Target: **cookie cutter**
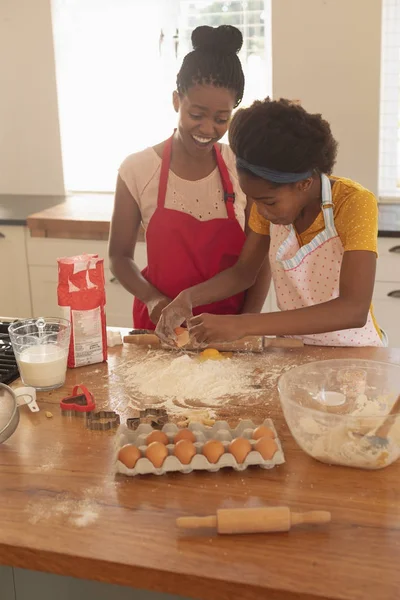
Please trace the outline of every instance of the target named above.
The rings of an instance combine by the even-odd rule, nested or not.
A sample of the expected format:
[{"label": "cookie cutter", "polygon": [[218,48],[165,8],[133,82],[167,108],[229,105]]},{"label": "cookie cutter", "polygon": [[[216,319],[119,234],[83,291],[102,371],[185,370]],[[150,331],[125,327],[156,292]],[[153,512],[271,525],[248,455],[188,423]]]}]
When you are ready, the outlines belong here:
[{"label": "cookie cutter", "polygon": [[104,410],[94,413],[87,413],[86,426],[88,429],[100,431],[105,431],[113,429],[119,426],[120,422],[120,418],[119,414],[114,411],[109,411]]},{"label": "cookie cutter", "polygon": [[61,414],[68,417],[79,416],[85,416],[94,411],[95,407],[94,397],[84,385],[79,384],[74,386],[71,396],[65,398],[60,401]]},{"label": "cookie cutter", "polygon": [[142,423],[147,423],[151,425],[154,429],[161,429],[168,421],[168,414],[166,410],[161,408],[146,408],[148,409],[141,410],[138,417],[128,418],[126,422],[127,427],[132,430],[136,430],[138,426]]}]

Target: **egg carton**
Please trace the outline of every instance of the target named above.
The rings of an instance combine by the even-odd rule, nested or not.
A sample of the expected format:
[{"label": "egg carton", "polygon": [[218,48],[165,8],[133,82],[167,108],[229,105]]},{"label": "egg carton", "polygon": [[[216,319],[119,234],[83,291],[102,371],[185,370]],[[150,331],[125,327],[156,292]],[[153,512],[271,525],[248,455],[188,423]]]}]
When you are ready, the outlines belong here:
[{"label": "egg carton", "polygon": [[[272,419],[265,419],[263,424],[271,429],[275,434],[275,439],[278,449],[273,458],[269,460],[265,460],[258,451],[252,450],[247,456],[243,463],[239,464],[231,453],[224,453],[216,464],[211,464],[201,451],[205,442],[212,439],[221,441],[226,450],[232,440],[239,437],[247,438],[254,447],[256,441],[251,439],[252,433],[259,425],[254,424],[251,420],[242,420],[236,428],[232,429],[226,421],[218,421],[211,427],[207,427],[200,423],[191,423],[188,428],[193,432],[197,440],[194,444],[197,451],[189,465],[183,464],[173,454],[174,445],[173,440],[180,429],[173,423],[166,424],[161,430],[167,435],[170,442],[167,446],[168,454],[161,468],[157,468],[145,457],[146,443],[147,436],[154,430],[150,425],[140,424],[134,432],[123,424],[119,429],[116,439],[115,466],[115,472],[130,476],[151,474],[160,475],[171,472],[191,473],[193,471],[203,471],[218,472],[221,468],[230,467],[237,471],[243,471],[250,466],[259,466],[264,469],[270,469],[285,462],[282,446],[273,423]],[[127,444],[134,444],[139,448],[143,456],[138,461],[133,469],[128,468],[118,460],[118,453],[121,447]]]}]

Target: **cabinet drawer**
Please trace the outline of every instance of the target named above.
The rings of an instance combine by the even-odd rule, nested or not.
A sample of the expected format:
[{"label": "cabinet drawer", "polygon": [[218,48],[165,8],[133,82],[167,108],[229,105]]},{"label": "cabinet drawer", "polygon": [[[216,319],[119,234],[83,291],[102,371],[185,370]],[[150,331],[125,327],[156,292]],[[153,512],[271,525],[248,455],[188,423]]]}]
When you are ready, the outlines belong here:
[{"label": "cabinet drawer", "polygon": [[377,263],[376,281],[381,282],[399,282],[399,288],[400,286],[400,238],[378,238],[378,251],[379,255]]},{"label": "cabinet drawer", "polygon": [[32,312],[25,241],[25,234],[24,227],[20,226],[0,226],[0,270],[2,281],[0,288],[0,315],[7,317],[16,317],[27,318],[32,316]]},{"label": "cabinet drawer", "polygon": [[[61,316],[57,300],[58,270],[56,266],[49,267],[45,266],[33,266],[29,268],[31,288],[33,313],[34,317],[45,316]],[[119,327],[131,327],[132,323],[132,314],[133,296],[126,291],[118,282],[114,280],[110,271],[106,268],[105,272],[106,290],[106,307],[107,325]]]},{"label": "cabinet drawer", "polygon": [[[108,258],[108,241],[86,240],[72,240],[45,238],[30,238],[29,233],[26,241],[27,247],[28,262],[29,266],[46,266],[51,267],[57,265],[57,259],[61,257],[73,256],[83,254],[97,254],[104,259],[105,268],[107,269],[109,265]],[[135,249],[135,259],[140,269],[143,269],[147,264],[147,254],[145,242],[138,242]]]},{"label": "cabinet drawer", "polygon": [[[374,292],[373,303],[376,318],[380,327],[385,330],[389,338],[389,345],[392,347],[400,347],[400,284],[376,282]],[[397,293],[397,297],[390,294]]]}]

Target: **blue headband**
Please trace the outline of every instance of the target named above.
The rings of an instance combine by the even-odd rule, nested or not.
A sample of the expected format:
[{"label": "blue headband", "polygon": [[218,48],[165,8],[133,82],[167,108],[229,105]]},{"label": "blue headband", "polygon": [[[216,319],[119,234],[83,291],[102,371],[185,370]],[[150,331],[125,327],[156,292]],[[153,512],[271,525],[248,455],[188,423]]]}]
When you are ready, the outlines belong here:
[{"label": "blue headband", "polygon": [[310,170],[302,173],[295,173],[283,172],[252,164],[243,159],[238,157],[236,160],[236,164],[237,168],[241,168],[249,171],[256,176],[274,183],[294,183],[312,176],[314,170]]}]

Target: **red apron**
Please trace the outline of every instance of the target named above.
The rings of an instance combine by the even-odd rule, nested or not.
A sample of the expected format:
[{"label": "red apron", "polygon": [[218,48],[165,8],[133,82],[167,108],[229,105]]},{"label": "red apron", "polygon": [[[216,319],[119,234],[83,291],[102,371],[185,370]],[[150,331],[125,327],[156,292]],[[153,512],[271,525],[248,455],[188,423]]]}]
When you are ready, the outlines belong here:
[{"label": "red apron", "polygon": [[[213,147],[224,190],[224,197],[228,218],[220,218],[202,222],[189,214],[165,208],[165,201],[171,156],[173,135],[166,143],[164,148],[160,176],[157,207],[148,225],[146,234],[148,266],[142,272],[145,278],[163,294],[172,299],[184,290],[203,282],[235,264],[242,250],[246,236],[236,218],[234,207],[235,195],[226,165],[217,146]],[[223,314],[236,314],[240,312],[244,301],[244,292],[232,297],[206,306],[198,307],[194,310],[194,316],[202,313]],[[146,305],[135,297],[133,309],[134,328],[154,330],[155,326],[149,318]]]}]

